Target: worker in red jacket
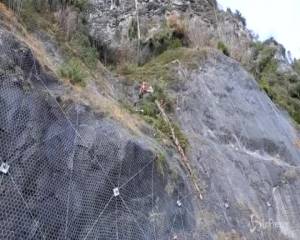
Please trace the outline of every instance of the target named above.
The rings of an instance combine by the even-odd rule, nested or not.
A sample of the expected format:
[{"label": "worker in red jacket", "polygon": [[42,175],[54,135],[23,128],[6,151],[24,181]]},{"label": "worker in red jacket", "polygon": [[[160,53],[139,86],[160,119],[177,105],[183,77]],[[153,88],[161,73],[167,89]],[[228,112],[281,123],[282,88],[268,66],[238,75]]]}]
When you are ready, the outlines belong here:
[{"label": "worker in red jacket", "polygon": [[139,93],[139,97],[140,99],[143,98],[144,94],[149,93],[153,93],[153,89],[152,86],[145,82],[143,82],[140,86]]}]

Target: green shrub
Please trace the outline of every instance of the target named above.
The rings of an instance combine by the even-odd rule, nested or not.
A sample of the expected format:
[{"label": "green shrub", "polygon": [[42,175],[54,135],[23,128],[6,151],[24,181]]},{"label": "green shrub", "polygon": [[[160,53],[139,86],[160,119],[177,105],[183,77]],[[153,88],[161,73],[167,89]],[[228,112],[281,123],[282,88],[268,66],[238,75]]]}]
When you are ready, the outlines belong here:
[{"label": "green shrub", "polygon": [[[62,8],[63,6],[67,4],[73,6],[78,10],[80,11],[84,11],[87,7],[88,3],[88,0],[72,0],[68,1],[56,0],[46,1],[48,0],[23,0],[21,4],[17,2],[21,2],[20,0],[16,1],[9,0],[5,0],[5,2],[10,2],[6,4],[10,6],[12,5],[14,10],[19,10],[19,6],[23,7],[20,10],[21,14],[21,18],[26,18],[24,22],[29,21],[33,23],[34,23],[35,20],[35,25],[39,24],[40,19],[39,18],[37,22],[36,16],[32,16],[37,13],[39,14],[43,14],[44,15],[40,17],[45,17],[45,13],[47,16],[51,12],[55,12]],[[10,3],[13,2],[13,4]]]},{"label": "green shrub", "polygon": [[265,80],[262,79],[259,83],[260,88],[265,91],[270,98],[273,99],[272,93],[269,82]]},{"label": "green shrub", "polygon": [[70,43],[71,47],[77,52],[77,54],[81,59],[87,66],[88,68],[92,69],[92,70],[96,68],[98,59],[98,53],[96,48],[91,46],[90,40],[84,32],[85,31],[80,31],[78,32],[72,36]]},{"label": "green shrub", "polygon": [[168,49],[173,49],[182,47],[182,41],[178,38],[173,37],[171,41],[170,40]]},{"label": "green shrub", "polygon": [[[296,83],[290,84],[291,79],[289,76],[280,74],[276,72],[277,69],[275,68],[276,64],[272,63],[268,65],[268,66],[263,73],[260,81],[260,85],[265,91],[272,100],[275,103],[279,105],[288,111],[291,117],[298,123],[300,123],[299,119],[300,103],[300,83]],[[274,60],[270,61],[273,62]]]},{"label": "green shrub", "polygon": [[297,110],[299,111],[294,112],[292,115],[293,119],[299,124],[300,124],[300,109]]},{"label": "green shrub", "polygon": [[293,64],[293,68],[300,76],[300,59],[296,60],[295,60]]},{"label": "green shrub", "polygon": [[300,82],[300,79],[298,75],[294,74],[290,75],[286,75],[285,77],[287,81],[291,83],[295,83]]},{"label": "green shrub", "polygon": [[80,61],[78,59],[72,58],[72,59],[67,62],[68,63],[63,64],[60,69],[60,73],[63,78],[65,78],[69,79],[72,84],[79,84],[84,87],[85,83],[84,81],[86,76],[84,72],[81,67]]},{"label": "green shrub", "polygon": [[40,8],[43,9],[48,9],[44,7],[40,7],[44,5],[44,1],[43,4],[35,4],[33,0],[26,0],[28,1],[23,1],[22,9],[20,11],[20,16],[19,14],[20,21],[25,27],[28,31],[32,31],[39,30],[43,29],[43,30],[51,28],[52,24],[49,20],[50,18],[51,20],[51,14],[47,12],[43,12],[43,14],[41,14],[41,12]]},{"label": "green shrub", "polygon": [[228,48],[223,42],[219,41],[217,47],[223,54],[229,57],[230,55],[229,49]]},{"label": "green shrub", "polygon": [[[98,57],[98,53],[97,48],[93,47],[88,37],[88,31],[87,27],[84,23],[84,18],[79,13],[79,21],[76,22],[76,31],[70,34],[71,38],[69,39],[66,38],[66,34],[63,30],[64,28],[58,20],[54,16],[54,11],[59,9],[62,7],[63,1],[53,0],[54,1],[37,0],[28,0],[24,1],[22,10],[20,15],[22,23],[24,24],[27,30],[32,31],[38,30],[39,31],[43,30],[49,35],[55,37],[55,39],[63,50],[64,54],[68,55],[70,58],[75,57],[79,57],[86,65],[90,69],[95,69],[97,65]],[[85,8],[88,3],[88,0],[70,0],[72,1],[67,1],[69,5],[76,7],[77,11]],[[49,12],[49,8],[54,10],[50,11]]]},{"label": "green shrub", "polygon": [[180,38],[176,37],[176,36],[171,29],[167,28],[164,28],[159,32],[154,35],[150,41],[150,47],[155,55],[157,55],[161,54],[165,51],[167,50],[179,48],[183,46],[182,41]]},{"label": "green shrub", "polygon": [[[291,73],[282,73],[278,71],[278,61],[275,57],[276,52],[276,48],[272,47],[267,44],[258,42],[258,43],[253,44],[254,52],[254,57],[253,61],[255,65],[253,72],[258,81],[260,86],[275,103],[287,110],[292,118],[298,123],[300,123],[300,80],[297,74]],[[292,67],[297,70],[296,61]]]},{"label": "green shrub", "polygon": [[167,95],[164,91],[162,87],[161,87],[157,84],[155,85],[154,86],[154,90],[153,94],[152,94],[148,97],[149,101],[153,102],[154,104],[155,100],[158,100],[159,102],[163,102],[164,106],[164,109],[168,112],[172,112],[173,110],[173,103],[172,101]]},{"label": "green shrub", "polygon": [[260,73],[267,71],[271,72],[272,71],[273,73],[277,71],[277,62],[274,58],[274,57],[276,50],[276,49],[266,46],[261,50],[258,61],[258,69]]},{"label": "green shrub", "polygon": [[125,65],[119,69],[119,73],[124,73],[129,80],[137,82],[135,81],[141,82],[145,81],[153,85],[156,84],[163,88],[173,80],[176,80],[174,73],[170,70],[170,66],[169,64],[175,61],[180,61],[186,68],[191,69],[197,69],[199,65],[208,55],[206,50],[198,50],[186,48],[175,48],[177,49],[168,50],[159,55],[155,57],[144,65],[143,66],[139,66],[135,64],[129,64]]},{"label": "green shrub", "polygon": [[77,8],[81,11],[84,11],[86,9],[88,2],[88,0],[71,0],[70,4]]},{"label": "green shrub", "polygon": [[[168,137],[173,140],[172,137],[172,133],[169,125],[160,117],[155,121],[154,126],[156,128],[166,135]],[[189,144],[187,139],[183,133],[181,131],[178,125],[171,123],[175,133],[175,135],[184,151],[187,149],[188,145]]]},{"label": "green shrub", "polygon": [[[144,97],[140,103],[140,107],[143,111],[141,112],[145,121],[152,125],[153,127],[157,129],[166,136],[172,140],[172,133],[169,124],[165,122],[163,118],[161,117],[160,112],[155,102],[156,101],[162,102],[164,106],[165,111],[169,113],[173,111],[173,104],[171,100],[165,93],[163,90],[163,88],[157,85],[154,85],[154,93]],[[181,146],[185,150],[188,145],[188,140],[181,131],[178,125],[171,123],[174,130],[176,136]]]},{"label": "green shrub", "polygon": [[117,69],[117,70],[119,74],[126,75],[124,76],[134,74],[136,70],[139,67],[135,64],[126,63],[122,65]]},{"label": "green shrub", "polygon": [[300,81],[299,83],[293,86],[292,87],[289,92],[290,96],[293,98],[298,98],[300,101]]},{"label": "green shrub", "polygon": [[155,163],[157,169],[159,173],[163,176],[164,176],[167,166],[167,164],[165,156],[163,153],[159,153],[157,156]]},{"label": "green shrub", "polygon": [[252,42],[250,45],[252,49],[254,54],[254,58],[256,58],[260,52],[264,47],[263,43],[260,41],[255,41],[257,42]]},{"label": "green shrub", "polygon": [[160,113],[159,112],[155,103],[151,101],[143,101],[141,108],[142,108],[143,112],[144,115],[154,118],[156,118],[156,115]]},{"label": "green shrub", "polygon": [[173,127],[175,132],[175,134],[178,139],[180,144],[184,151],[186,151],[187,148],[189,144],[187,137],[185,136],[178,125],[173,123]]},{"label": "green shrub", "polygon": [[143,111],[143,115],[151,117],[155,119],[156,119],[158,114],[160,113],[155,102],[156,100],[163,103],[164,104],[164,108],[166,112],[171,112],[173,111],[172,102],[164,92],[162,88],[160,86],[156,85],[154,85],[154,92],[151,94],[143,98],[140,104],[141,108]]}]

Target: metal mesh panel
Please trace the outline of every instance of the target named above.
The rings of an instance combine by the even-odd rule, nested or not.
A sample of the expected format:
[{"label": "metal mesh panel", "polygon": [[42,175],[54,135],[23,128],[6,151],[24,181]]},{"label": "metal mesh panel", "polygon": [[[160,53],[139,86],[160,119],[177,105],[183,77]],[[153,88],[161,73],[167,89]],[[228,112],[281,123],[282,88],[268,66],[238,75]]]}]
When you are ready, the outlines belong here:
[{"label": "metal mesh panel", "polygon": [[82,240],[103,239],[193,239],[193,232],[191,226],[196,222],[192,215],[193,207],[191,203],[185,203],[185,195],[192,196],[187,190],[174,196],[165,193],[166,180],[157,170],[157,159],[153,151],[147,148],[144,141],[139,142],[115,123],[107,119],[97,118],[86,107],[73,104],[64,107],[60,105],[52,88],[60,88],[59,84],[43,70],[28,47],[7,31],[0,29],[0,165],[9,167],[7,172],[0,172],[0,239],[41,239],[45,240],[58,239],[78,239]]}]

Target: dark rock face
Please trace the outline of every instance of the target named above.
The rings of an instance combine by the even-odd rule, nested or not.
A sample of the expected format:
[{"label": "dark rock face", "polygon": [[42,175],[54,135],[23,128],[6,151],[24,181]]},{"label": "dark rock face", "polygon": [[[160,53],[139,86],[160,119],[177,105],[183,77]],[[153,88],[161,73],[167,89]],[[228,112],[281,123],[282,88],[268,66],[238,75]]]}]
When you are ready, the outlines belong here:
[{"label": "dark rock face", "polygon": [[[40,67],[29,49],[6,31],[0,30],[0,64],[1,68],[0,85],[0,163],[5,162],[10,166],[8,173],[0,173],[0,205],[1,211],[0,220],[1,226],[0,239],[161,239],[168,239],[174,236],[186,236],[190,239],[197,239],[195,221],[192,217],[196,206],[190,193],[188,180],[179,171],[175,179],[171,179],[171,171],[167,162],[176,161],[177,156],[173,155],[159,168],[159,160],[155,151],[156,146],[146,140],[134,137],[114,121],[96,116],[87,107],[71,104],[63,110],[51,93],[62,87]],[[180,207],[175,203],[180,200]]]},{"label": "dark rock face", "polygon": [[[298,239],[300,235],[298,224],[300,196],[300,151],[295,144],[299,136],[293,125],[258,87],[254,79],[240,67],[238,63],[217,53],[217,57],[211,58],[199,69],[192,71],[186,71],[185,82],[180,81],[182,91],[177,89],[176,95],[179,96],[177,116],[181,125],[193,146],[191,147],[189,155],[206,186],[205,201],[202,203],[211,215],[210,221],[203,219],[207,228],[203,231],[212,234],[217,228],[216,235],[221,232],[234,233],[242,239],[243,235],[247,239]],[[183,71],[179,69],[177,73],[180,77]]]}]

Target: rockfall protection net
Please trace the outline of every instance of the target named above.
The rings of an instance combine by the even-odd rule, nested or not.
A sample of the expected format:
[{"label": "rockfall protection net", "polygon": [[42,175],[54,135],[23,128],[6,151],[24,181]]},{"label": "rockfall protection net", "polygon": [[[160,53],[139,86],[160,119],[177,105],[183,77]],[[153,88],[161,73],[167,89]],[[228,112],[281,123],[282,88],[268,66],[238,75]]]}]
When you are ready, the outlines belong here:
[{"label": "rockfall protection net", "polygon": [[[130,239],[169,239],[181,237],[177,239],[191,239],[193,233],[188,226],[190,221],[194,222],[191,206],[194,197],[192,193],[178,191],[176,196],[169,199],[173,202],[173,209],[165,209],[166,204],[160,177],[157,172],[155,164],[156,158],[152,152],[139,146],[134,142],[122,137],[120,132],[113,130],[113,125],[104,121],[92,125],[84,114],[89,114],[80,106],[61,107],[51,92],[46,77],[33,57],[31,51],[23,48],[10,36],[2,36],[0,46],[1,64],[0,87],[0,153],[1,163],[8,166],[7,171],[0,172],[0,221],[1,225],[0,239]],[[5,61],[10,61],[5,67]]]},{"label": "rockfall protection net", "polygon": [[[188,177],[175,187],[167,184],[166,176],[161,176],[157,169],[157,159],[154,153],[147,148],[143,142],[137,142],[114,123],[101,117],[97,118],[85,107],[72,104],[63,107],[56,96],[58,86],[52,78],[43,71],[30,50],[0,27],[0,239],[73,239],[108,239],[161,239],[172,240],[209,239],[209,236],[200,235],[200,215],[194,216],[202,210],[195,209],[198,204],[197,194],[185,187],[184,183],[189,182]],[[237,151],[244,153],[247,149],[247,136],[250,128],[241,121],[238,133],[232,133]],[[226,208],[221,190],[212,184],[211,189],[215,208]],[[230,112],[240,115],[241,109],[229,97]],[[264,108],[260,97],[246,92],[246,96]],[[19,14],[23,1],[8,1],[14,3],[11,7]],[[225,155],[217,147],[213,156],[223,159]],[[231,141],[227,135],[223,143],[220,139],[220,145]],[[262,129],[261,134],[267,139],[268,133]],[[279,145],[278,152],[284,151],[284,146]],[[202,89],[208,88],[204,80]],[[276,109],[272,107],[272,113],[277,114]],[[212,232],[216,229],[206,229],[206,232]],[[283,128],[282,135],[288,135]],[[227,216],[221,216],[223,222]],[[171,187],[171,194],[166,194]],[[274,126],[278,123],[273,121]]]},{"label": "rockfall protection net", "polygon": [[195,222],[192,203],[196,198],[194,193],[179,187],[175,195],[165,197],[164,178],[158,173],[156,163],[157,159],[154,153],[116,129],[114,124],[104,119],[96,120],[86,108],[79,105],[61,106],[52,90],[58,87],[54,80],[43,71],[30,50],[12,35],[0,28],[0,199],[0,239],[41,239],[45,240],[60,239],[125,239],[198,239],[191,227]]}]

